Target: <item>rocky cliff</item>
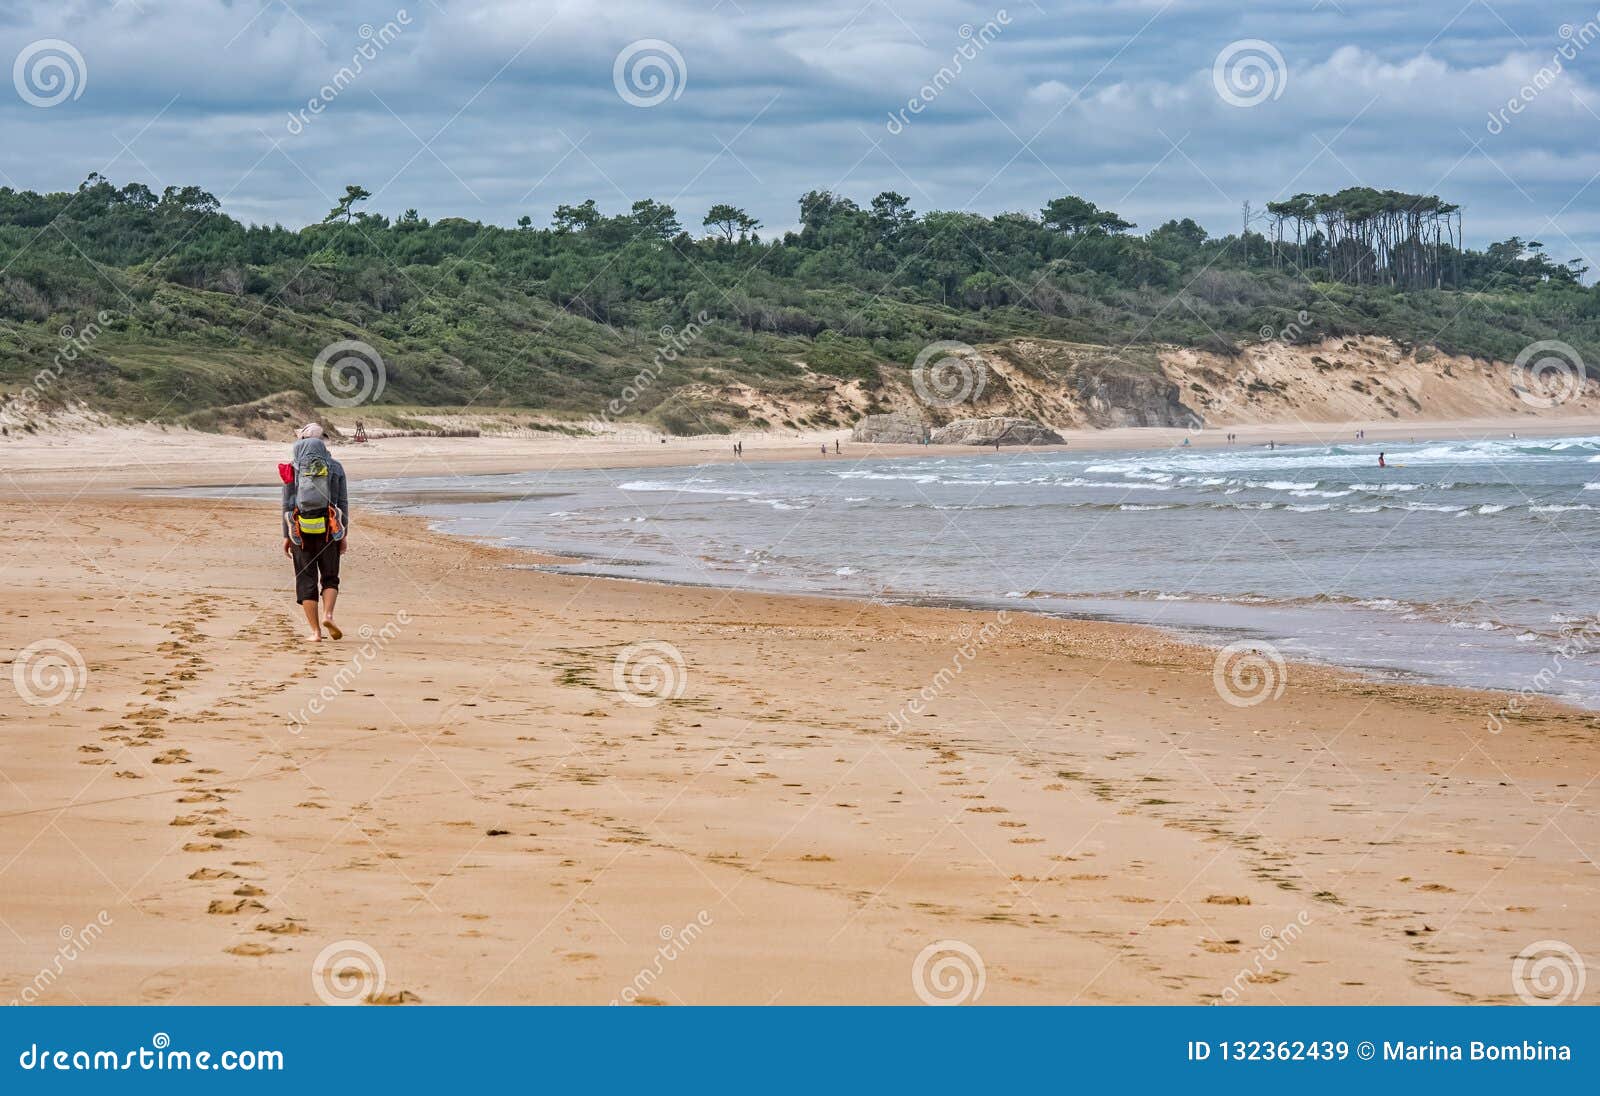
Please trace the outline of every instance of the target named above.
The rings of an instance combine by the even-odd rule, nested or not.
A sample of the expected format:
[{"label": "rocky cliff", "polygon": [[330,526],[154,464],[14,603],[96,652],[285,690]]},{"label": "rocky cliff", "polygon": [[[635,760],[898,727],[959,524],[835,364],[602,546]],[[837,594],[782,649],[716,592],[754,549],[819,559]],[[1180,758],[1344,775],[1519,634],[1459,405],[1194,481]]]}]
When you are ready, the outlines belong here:
[{"label": "rocky cliff", "polygon": [[1012,417],[990,417],[971,419],[961,419],[933,431],[929,441],[937,445],[974,445],[985,446],[1008,445],[1039,445],[1062,444],[1064,440],[1058,433],[1039,423],[1029,419]]},{"label": "rocky cliff", "polygon": [[851,440],[860,443],[883,444],[921,444],[930,430],[925,421],[912,413],[893,413],[868,415],[859,420],[852,429]]}]

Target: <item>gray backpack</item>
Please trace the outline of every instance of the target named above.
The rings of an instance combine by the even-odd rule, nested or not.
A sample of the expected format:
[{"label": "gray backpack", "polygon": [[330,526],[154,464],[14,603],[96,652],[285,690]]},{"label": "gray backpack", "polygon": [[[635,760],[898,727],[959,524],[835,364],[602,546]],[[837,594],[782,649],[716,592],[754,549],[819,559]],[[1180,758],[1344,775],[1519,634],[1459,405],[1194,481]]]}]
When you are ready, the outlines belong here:
[{"label": "gray backpack", "polygon": [[295,464],[295,508],[300,517],[308,519],[325,518],[332,504],[332,473],[328,462],[320,456],[308,455]]}]

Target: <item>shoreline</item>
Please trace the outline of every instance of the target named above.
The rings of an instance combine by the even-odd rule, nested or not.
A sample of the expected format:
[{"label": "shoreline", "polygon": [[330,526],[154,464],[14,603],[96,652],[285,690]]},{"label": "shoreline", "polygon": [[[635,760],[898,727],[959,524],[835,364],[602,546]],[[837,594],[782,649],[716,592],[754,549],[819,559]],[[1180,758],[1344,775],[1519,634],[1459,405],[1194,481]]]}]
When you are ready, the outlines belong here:
[{"label": "shoreline", "polygon": [[[1560,938],[1586,954],[1600,949],[1600,884],[1569,841],[1600,826],[1600,749],[1594,716],[1535,702],[1495,734],[1484,726],[1495,692],[1378,682],[1314,664],[1289,663],[1281,695],[1232,705],[1215,689],[1214,652],[1143,626],[576,576],[532,569],[555,558],[425,529],[416,518],[370,513],[355,523],[339,612],[344,642],[301,643],[268,502],[216,501],[177,539],[172,499],[39,477],[29,494],[10,484],[0,529],[36,547],[5,559],[0,646],[12,664],[43,641],[70,643],[83,662],[59,704],[0,707],[8,748],[0,857],[16,944],[0,962],[0,996],[15,996],[58,946],[58,928],[108,914],[106,934],[44,991],[47,1003],[312,1004],[326,949],[355,940],[383,960],[366,998],[381,1003],[916,1003],[909,971],[924,947],[955,939],[982,957],[989,1003],[1510,1003],[1508,957],[1534,941]],[[696,923],[705,932],[663,969],[653,967],[662,926]],[[1264,928],[1304,926],[1263,960]]]},{"label": "shoreline", "polygon": [[[1027,604],[1034,598],[985,600],[948,594],[873,596],[843,591],[765,588],[657,575],[613,574],[582,568],[611,557],[596,553],[576,553],[515,542],[500,536],[450,532],[438,527],[446,519],[430,518],[419,506],[441,500],[430,497],[420,503],[408,499],[399,509],[378,511],[385,520],[422,520],[429,536],[518,557],[506,563],[506,568],[600,583],[634,584],[659,592],[681,589],[747,597],[961,613],[971,615],[1021,614],[1041,620],[1126,631],[1134,639],[1142,634],[1210,657],[1233,640],[1248,641],[1246,625],[1210,626],[1119,618],[1106,611],[1050,609]],[[1364,665],[1296,654],[1285,658],[1289,666],[1339,676],[1376,688],[1437,690],[1472,698],[1491,724],[1513,699],[1520,709],[1536,708],[1594,720],[1600,729],[1600,705],[1593,707],[1553,695],[1481,684],[1465,684],[1429,678],[1421,671],[1374,664]],[[1214,604],[1237,609],[1290,607],[1295,601],[1240,601],[1218,595],[1187,599],[1173,604]],[[560,496],[456,494],[449,488],[443,501],[497,502]],[[1143,603],[1141,600],[1102,593],[1042,600]],[[233,496],[203,495],[197,497],[238,505],[267,507],[267,503]],[[1362,599],[1351,597],[1332,604],[1336,612],[1358,607]],[[129,494],[146,497],[153,493],[145,488],[129,488]],[[1061,452],[1061,447],[1025,449],[1029,452]],[[514,473],[486,473],[473,479]]]},{"label": "shoreline", "polygon": [[[852,604],[941,609],[975,614],[1024,613],[1044,619],[1150,632],[1163,640],[1210,653],[1226,646],[1231,639],[1248,640],[1249,626],[1210,626],[1119,617],[1108,611],[1041,608],[1009,601],[988,603],[945,593],[880,598],[847,591],[763,588],[655,575],[610,574],[581,568],[605,557],[597,553],[573,554],[490,536],[445,532],[420,507],[437,502],[500,502],[557,496],[533,491],[498,496],[449,488],[414,488],[383,500],[420,519],[433,535],[526,555],[528,570],[598,581],[636,583],[663,589],[682,588],[767,597],[827,600]],[[463,473],[461,477],[480,480],[532,471],[699,466],[708,460],[694,460],[682,449],[616,448],[594,438],[564,439],[558,455],[542,447],[530,456],[515,446],[488,458],[491,470]],[[1578,716],[1600,716],[1600,709],[1563,697],[1482,683],[1462,683],[1430,677],[1425,671],[1390,665],[1357,663],[1301,652],[1287,657],[1290,664],[1345,675],[1373,686],[1450,690],[1501,703],[1484,710],[1503,713],[1505,703],[1546,707]],[[1500,419],[1405,423],[1363,428],[1375,436],[1357,444],[1374,445],[1386,440],[1498,440],[1487,435],[1508,425],[1523,425],[1519,438],[1582,436],[1573,429],[1585,425],[1600,435],[1600,417],[1542,420],[1532,427]],[[1184,432],[1147,427],[1078,432],[1071,436],[1106,440],[1104,447],[1008,446],[1004,453],[1122,452],[1156,448],[1148,442],[1154,435],[1186,436]],[[1212,436],[1202,448],[1249,448],[1264,445],[1263,437],[1291,437],[1286,445],[1334,442],[1321,431],[1347,432],[1350,424],[1315,424],[1319,438],[1305,428],[1277,425],[1236,427],[1240,442],[1228,443]],[[828,459],[865,460],[965,457],[987,460],[994,450],[971,446],[853,446],[853,452]],[[748,460],[761,463],[816,461],[821,455],[795,451],[787,438],[767,434]],[[421,454],[387,455],[346,443],[340,445],[344,456],[379,457],[372,465],[386,468],[391,460],[416,461]],[[111,489],[149,496],[164,491],[204,491],[210,483],[152,486],[132,484]],[[1298,607],[1291,601],[1239,601],[1219,595],[1198,600],[1234,608]],[[1066,604],[1074,600],[1139,603],[1135,600],[1106,593],[1052,599]],[[704,437],[680,440],[715,458],[711,463],[736,463],[708,447]],[[452,439],[404,438],[407,443],[445,442],[451,447],[505,439]],[[54,468],[42,471],[47,483],[57,480]]]},{"label": "shoreline", "polygon": [[[352,482],[367,478],[442,475],[488,475],[550,470],[691,466],[706,463],[735,463],[730,448],[737,438],[746,442],[745,461],[851,460],[983,456],[995,450],[973,446],[872,445],[848,441],[848,431],[842,429],[794,434],[754,433],[667,439],[635,432],[585,437],[562,435],[462,438],[396,437],[359,445],[343,439],[330,445],[349,466]],[[292,440],[292,426],[284,426],[282,440],[263,441],[177,428],[146,425],[101,427],[0,438],[1,486],[54,491],[66,487],[194,487],[276,483],[273,471]],[[1600,416],[1529,416],[1442,421],[1259,424],[1223,425],[1200,431],[1139,427],[1063,431],[1066,446],[1004,447],[1002,453],[1111,452],[1178,447],[1186,436],[1197,449],[1228,448],[1223,435],[1234,432],[1240,439],[1232,448],[1262,447],[1271,439],[1285,446],[1353,443],[1355,429],[1367,430],[1364,446],[1418,440],[1503,440],[1511,432],[1520,437],[1600,435]],[[835,440],[842,442],[842,454],[830,452]],[[826,459],[819,451],[824,442],[831,447]]]}]

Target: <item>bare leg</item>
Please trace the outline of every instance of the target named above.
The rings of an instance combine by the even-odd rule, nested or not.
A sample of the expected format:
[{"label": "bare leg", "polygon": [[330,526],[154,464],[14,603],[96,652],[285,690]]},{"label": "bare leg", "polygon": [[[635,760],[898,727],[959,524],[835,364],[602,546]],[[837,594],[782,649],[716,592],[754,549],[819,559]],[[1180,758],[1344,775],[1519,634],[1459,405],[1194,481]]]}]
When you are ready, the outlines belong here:
[{"label": "bare leg", "polygon": [[337,599],[338,592],[337,588],[327,588],[322,591],[323,622],[330,636],[336,640],[342,638],[342,632],[334,623],[334,610]]},{"label": "bare leg", "polygon": [[316,600],[308,600],[300,602],[308,623],[307,640],[314,642],[320,641],[322,637],[318,617],[318,604]]}]

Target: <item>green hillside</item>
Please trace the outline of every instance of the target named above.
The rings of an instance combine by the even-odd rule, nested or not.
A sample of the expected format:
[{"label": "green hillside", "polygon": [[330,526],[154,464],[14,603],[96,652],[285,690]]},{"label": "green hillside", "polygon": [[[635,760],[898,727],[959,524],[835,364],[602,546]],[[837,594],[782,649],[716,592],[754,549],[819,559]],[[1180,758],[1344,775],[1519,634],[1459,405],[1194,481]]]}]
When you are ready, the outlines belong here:
[{"label": "green hillside", "polygon": [[688,433],[740,424],[741,409],[676,394],[683,384],[740,382],[774,394],[797,390],[810,370],[876,387],[935,339],[982,343],[1023,335],[1131,349],[1174,343],[1228,353],[1267,334],[1301,342],[1365,333],[1486,358],[1510,359],[1534,340],[1563,339],[1590,362],[1600,362],[1600,291],[1582,284],[1583,270],[1550,261],[1538,243],[1514,239],[1477,250],[1460,248],[1460,211],[1434,197],[1358,189],[1271,204],[1257,231],[1213,239],[1191,220],[1172,220],[1146,232],[1078,197],[1055,198],[1035,213],[912,212],[903,196],[882,193],[865,206],[823,191],[799,199],[800,231],[769,238],[741,210],[722,205],[686,222],[672,207],[648,200],[611,214],[591,202],[556,209],[548,227],[508,227],[365,212],[366,192],[354,186],[325,222],[298,229],[240,224],[198,187],[153,191],[92,176],[74,192],[43,194],[0,188],[0,393],[42,411],[77,403],[124,416],[207,423],[205,412],[291,391],[316,401],[312,362],[330,343],[359,339],[383,357],[385,385],[376,407],[532,408],[568,416],[610,414]]}]

